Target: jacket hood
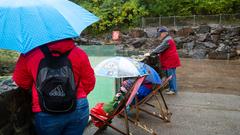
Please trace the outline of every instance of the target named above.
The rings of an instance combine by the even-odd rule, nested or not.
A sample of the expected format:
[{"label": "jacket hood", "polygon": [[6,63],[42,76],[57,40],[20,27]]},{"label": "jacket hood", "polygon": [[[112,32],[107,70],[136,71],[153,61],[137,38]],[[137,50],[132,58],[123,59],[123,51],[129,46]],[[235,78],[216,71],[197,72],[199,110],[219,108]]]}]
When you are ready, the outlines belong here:
[{"label": "jacket hood", "polygon": [[52,51],[55,50],[53,51],[58,51],[62,53],[63,53],[72,49],[75,47],[74,41],[71,39],[63,39],[65,40],[61,40],[53,42],[47,44],[50,50]]}]

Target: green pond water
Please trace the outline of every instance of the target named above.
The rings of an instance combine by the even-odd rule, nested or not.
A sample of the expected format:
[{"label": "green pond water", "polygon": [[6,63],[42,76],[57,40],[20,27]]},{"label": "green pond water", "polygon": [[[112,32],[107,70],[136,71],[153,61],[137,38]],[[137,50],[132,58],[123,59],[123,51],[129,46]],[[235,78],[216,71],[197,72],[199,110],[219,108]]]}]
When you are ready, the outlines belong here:
[{"label": "green pond water", "polygon": [[[96,84],[94,89],[88,96],[89,104],[90,108],[94,107],[98,102],[106,102],[111,101],[115,93],[115,79],[113,78],[104,77],[96,76]],[[99,63],[104,60],[108,58],[113,57],[117,55],[115,46],[110,45],[108,46],[81,46],[82,49],[88,54],[89,58],[90,61],[93,68]]]},{"label": "green pond water", "polygon": [[[111,101],[115,92],[115,80],[114,78],[110,78],[104,77],[96,76],[96,84],[94,89],[88,96],[88,97],[90,108],[94,107],[96,103],[100,102],[104,102]],[[92,66],[95,67],[97,64],[105,59],[110,58],[108,57],[98,57],[90,56],[89,58]]]}]

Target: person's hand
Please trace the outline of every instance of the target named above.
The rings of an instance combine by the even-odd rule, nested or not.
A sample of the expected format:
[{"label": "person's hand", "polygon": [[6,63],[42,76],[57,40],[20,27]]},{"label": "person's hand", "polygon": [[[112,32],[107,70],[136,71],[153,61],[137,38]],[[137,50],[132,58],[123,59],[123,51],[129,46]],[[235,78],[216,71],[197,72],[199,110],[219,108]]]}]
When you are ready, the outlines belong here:
[{"label": "person's hand", "polygon": [[150,56],[150,53],[145,53],[144,56],[146,57]]}]

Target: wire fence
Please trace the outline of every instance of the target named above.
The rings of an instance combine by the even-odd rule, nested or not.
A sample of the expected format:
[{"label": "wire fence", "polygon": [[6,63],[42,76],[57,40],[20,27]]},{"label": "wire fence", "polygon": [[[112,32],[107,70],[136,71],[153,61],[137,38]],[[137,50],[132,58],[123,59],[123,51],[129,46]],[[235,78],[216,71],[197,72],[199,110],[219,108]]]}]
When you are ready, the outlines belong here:
[{"label": "wire fence", "polygon": [[240,25],[240,13],[236,13],[238,14],[228,14],[210,15],[201,15],[183,16],[171,16],[165,17],[167,16],[153,17],[143,17],[141,21],[141,26],[142,28],[151,27],[167,26],[168,27],[174,26],[175,27],[194,26],[202,25],[207,24],[227,25]]}]

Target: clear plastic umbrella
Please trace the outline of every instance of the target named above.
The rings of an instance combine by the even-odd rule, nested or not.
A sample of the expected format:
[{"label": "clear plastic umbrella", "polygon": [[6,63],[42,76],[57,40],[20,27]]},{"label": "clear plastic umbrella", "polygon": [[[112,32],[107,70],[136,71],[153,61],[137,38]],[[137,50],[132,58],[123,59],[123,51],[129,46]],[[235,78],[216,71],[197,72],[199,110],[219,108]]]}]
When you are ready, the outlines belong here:
[{"label": "clear plastic umbrella", "polygon": [[142,63],[141,65],[140,62],[139,62],[127,57],[111,57],[113,58],[109,58],[101,62],[94,68],[95,72],[95,74],[101,76],[117,78],[134,77],[142,76],[147,74],[147,72]]}]

